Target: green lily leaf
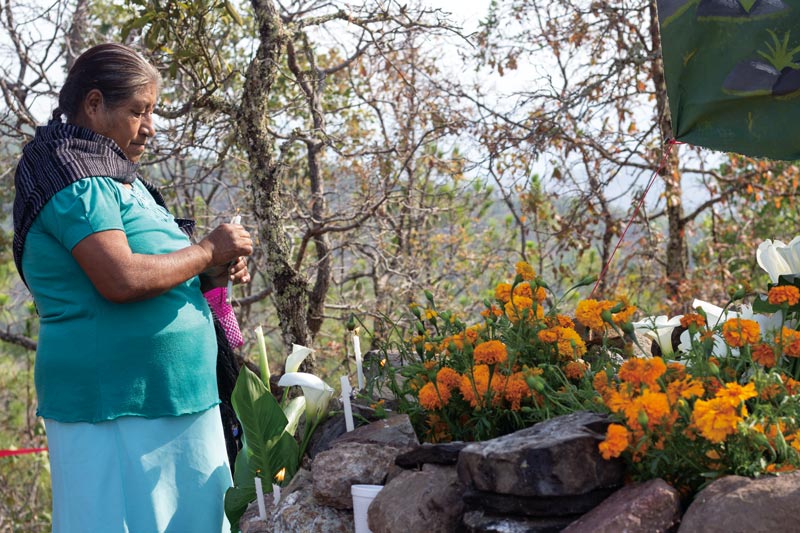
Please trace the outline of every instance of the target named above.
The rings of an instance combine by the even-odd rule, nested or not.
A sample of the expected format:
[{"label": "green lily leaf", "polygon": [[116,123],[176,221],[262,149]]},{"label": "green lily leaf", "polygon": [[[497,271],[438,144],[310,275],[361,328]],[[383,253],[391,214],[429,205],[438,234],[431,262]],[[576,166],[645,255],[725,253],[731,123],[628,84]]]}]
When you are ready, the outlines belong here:
[{"label": "green lily leaf", "polygon": [[231,533],[237,533],[240,531],[239,522],[246,509],[250,502],[256,500],[256,492],[254,486],[250,487],[232,487],[227,490],[224,497],[224,507],[225,513],[229,520],[231,525]]}]

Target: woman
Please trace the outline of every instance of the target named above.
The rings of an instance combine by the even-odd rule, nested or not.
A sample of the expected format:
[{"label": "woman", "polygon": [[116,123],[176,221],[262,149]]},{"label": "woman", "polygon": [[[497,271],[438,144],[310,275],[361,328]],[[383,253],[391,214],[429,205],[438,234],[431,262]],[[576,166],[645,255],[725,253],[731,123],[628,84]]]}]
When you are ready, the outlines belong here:
[{"label": "woman", "polygon": [[231,483],[219,411],[215,372],[217,348],[211,314],[200,289],[250,281],[244,257],[252,253],[251,236],[238,224],[222,224],[194,246],[184,232],[186,221],[177,221],[164,209],[162,197],[137,175],[138,163],[154,133],[153,116],[160,83],[159,73],[135,51],[118,43],[95,46],[79,57],[69,72],[52,119],[25,148],[15,176],[14,253],[19,272],[32,292],[41,319],[35,371],[39,414],[45,419],[50,455],[53,496],[53,529],[54,533],[115,532],[219,532],[227,530],[222,507],[224,493]]}]

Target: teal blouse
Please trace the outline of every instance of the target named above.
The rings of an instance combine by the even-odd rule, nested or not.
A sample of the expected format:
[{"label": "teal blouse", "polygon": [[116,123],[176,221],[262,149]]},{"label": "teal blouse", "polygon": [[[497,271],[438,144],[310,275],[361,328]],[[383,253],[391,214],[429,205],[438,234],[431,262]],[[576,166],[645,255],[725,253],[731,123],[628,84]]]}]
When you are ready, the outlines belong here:
[{"label": "teal blouse", "polygon": [[134,182],[132,191],[110,178],[85,178],[60,191],[43,208],[26,237],[22,265],[40,315],[40,329],[35,367],[35,383],[38,399],[38,415],[62,422],[96,422],[132,415],[152,418],[200,412],[219,403],[216,381],[216,338],[209,308],[201,292],[199,279],[195,277],[154,298],[132,303],[113,303],[101,296],[71,254],[72,248],[89,234],[107,230],[124,230],[133,253],[162,255],[191,245],[187,236],[180,231],[171,215],[157,204],[139,181]]}]

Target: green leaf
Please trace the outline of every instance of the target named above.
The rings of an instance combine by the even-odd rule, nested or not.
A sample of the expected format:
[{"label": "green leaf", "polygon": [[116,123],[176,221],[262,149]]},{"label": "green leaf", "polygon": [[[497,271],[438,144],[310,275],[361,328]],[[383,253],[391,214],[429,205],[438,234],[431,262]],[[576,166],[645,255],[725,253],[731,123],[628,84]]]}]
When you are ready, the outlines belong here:
[{"label": "green leaf", "polygon": [[239,521],[250,503],[256,499],[256,492],[254,487],[232,487],[227,490],[224,497],[224,507],[225,513],[231,525],[231,532],[236,533],[240,531],[239,526]]},{"label": "green leaf", "polygon": [[739,0],[740,5],[742,6],[745,11],[745,12],[749,13],[753,6],[756,2],[758,0]]}]

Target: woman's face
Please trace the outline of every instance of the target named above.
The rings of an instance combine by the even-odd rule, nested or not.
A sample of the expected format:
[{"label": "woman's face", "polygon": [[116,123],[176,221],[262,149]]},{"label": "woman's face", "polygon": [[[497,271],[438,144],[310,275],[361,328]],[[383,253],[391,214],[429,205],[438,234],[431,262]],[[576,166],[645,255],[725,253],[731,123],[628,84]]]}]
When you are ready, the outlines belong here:
[{"label": "woman's face", "polygon": [[153,137],[155,133],[152,115],[157,98],[157,85],[153,83],[144,87],[132,97],[113,107],[106,106],[100,91],[91,91],[87,96],[85,102],[85,113],[88,124],[82,124],[90,129],[115,141],[130,161],[138,162],[145,150],[148,139]]}]

